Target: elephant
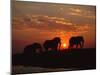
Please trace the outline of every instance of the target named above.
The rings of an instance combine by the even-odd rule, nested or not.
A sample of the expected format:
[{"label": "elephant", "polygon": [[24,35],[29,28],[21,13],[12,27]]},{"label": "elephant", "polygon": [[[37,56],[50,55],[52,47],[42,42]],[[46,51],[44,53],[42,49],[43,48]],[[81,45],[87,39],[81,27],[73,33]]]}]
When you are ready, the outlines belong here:
[{"label": "elephant", "polygon": [[42,48],[41,44],[37,43],[32,43],[34,44],[27,45],[24,49],[24,54],[33,54],[40,53],[42,50]]},{"label": "elephant", "polygon": [[77,49],[79,45],[81,49],[82,47],[83,49],[84,42],[84,38],[81,36],[77,36],[75,37],[71,37],[69,40],[69,49],[73,48],[74,44],[76,47]]},{"label": "elephant", "polygon": [[51,40],[46,40],[43,44],[44,49],[45,47],[45,51],[48,51],[49,49],[52,50],[56,50],[54,51],[59,50],[60,50],[61,42],[61,41],[60,37],[56,37]]}]

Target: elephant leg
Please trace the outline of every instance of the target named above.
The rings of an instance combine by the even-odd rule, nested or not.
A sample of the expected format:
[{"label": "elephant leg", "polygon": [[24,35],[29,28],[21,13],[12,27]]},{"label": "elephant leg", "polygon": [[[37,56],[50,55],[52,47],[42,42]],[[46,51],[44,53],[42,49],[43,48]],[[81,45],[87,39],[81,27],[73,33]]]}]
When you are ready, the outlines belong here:
[{"label": "elephant leg", "polygon": [[83,44],[80,44],[80,47],[83,48]]},{"label": "elephant leg", "polygon": [[56,50],[55,47],[51,47],[51,51],[55,51]]},{"label": "elephant leg", "polygon": [[58,50],[60,50],[61,44],[60,42],[58,45]]},{"label": "elephant leg", "polygon": [[41,54],[43,52],[41,48],[38,48],[38,53]]},{"label": "elephant leg", "polygon": [[70,44],[68,48],[69,50],[70,51],[71,51],[72,47]]},{"label": "elephant leg", "polygon": [[76,48],[78,48],[78,44],[76,44]]},{"label": "elephant leg", "polygon": [[46,46],[45,49],[46,53],[48,50],[48,48]]},{"label": "elephant leg", "polygon": [[57,49],[55,48],[52,50],[57,51]]},{"label": "elephant leg", "polygon": [[81,48],[83,48],[84,42],[81,43]]},{"label": "elephant leg", "polygon": [[37,49],[39,48],[35,49],[35,53],[38,54],[39,54],[39,49]]},{"label": "elephant leg", "polygon": [[80,46],[81,49],[83,46],[83,44],[82,43],[79,44]]},{"label": "elephant leg", "polygon": [[58,48],[57,47],[56,45],[54,48],[54,49],[56,52]]},{"label": "elephant leg", "polygon": [[82,44],[80,42],[79,46],[80,44],[80,48],[82,48]]}]

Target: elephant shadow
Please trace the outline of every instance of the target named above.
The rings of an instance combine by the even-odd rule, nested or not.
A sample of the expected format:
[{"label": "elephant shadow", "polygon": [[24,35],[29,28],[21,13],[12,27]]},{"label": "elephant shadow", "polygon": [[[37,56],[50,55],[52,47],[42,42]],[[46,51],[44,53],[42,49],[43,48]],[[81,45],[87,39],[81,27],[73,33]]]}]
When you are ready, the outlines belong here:
[{"label": "elephant shadow", "polygon": [[71,49],[74,48],[75,45],[75,48],[83,48],[84,44],[84,40],[83,36],[78,36],[74,37],[74,36],[70,38],[69,41],[69,47],[67,48]]}]

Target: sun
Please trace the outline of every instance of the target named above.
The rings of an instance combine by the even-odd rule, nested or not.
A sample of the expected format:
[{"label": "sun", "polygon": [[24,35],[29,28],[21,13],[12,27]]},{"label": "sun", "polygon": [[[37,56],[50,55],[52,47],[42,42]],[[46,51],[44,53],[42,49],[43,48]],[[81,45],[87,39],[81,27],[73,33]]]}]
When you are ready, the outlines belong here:
[{"label": "sun", "polygon": [[62,47],[63,45],[63,48],[66,48],[67,44],[65,43],[63,43]]}]

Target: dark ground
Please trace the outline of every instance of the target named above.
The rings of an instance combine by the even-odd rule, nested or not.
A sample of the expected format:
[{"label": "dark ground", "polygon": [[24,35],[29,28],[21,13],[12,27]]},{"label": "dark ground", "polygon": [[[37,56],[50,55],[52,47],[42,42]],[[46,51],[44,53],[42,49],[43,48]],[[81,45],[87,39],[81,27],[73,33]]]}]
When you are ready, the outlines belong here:
[{"label": "dark ground", "polygon": [[[69,52],[67,52],[68,50],[66,49],[62,51],[51,51],[39,54],[35,54],[33,55],[29,54],[29,55],[22,54],[18,54],[12,55],[12,72],[13,74],[28,73],[34,73],[47,72],[62,71],[68,71],[77,70],[81,70],[96,69],[96,49],[94,48],[86,48],[82,49],[73,49]],[[21,66],[23,67],[20,67]]]}]

